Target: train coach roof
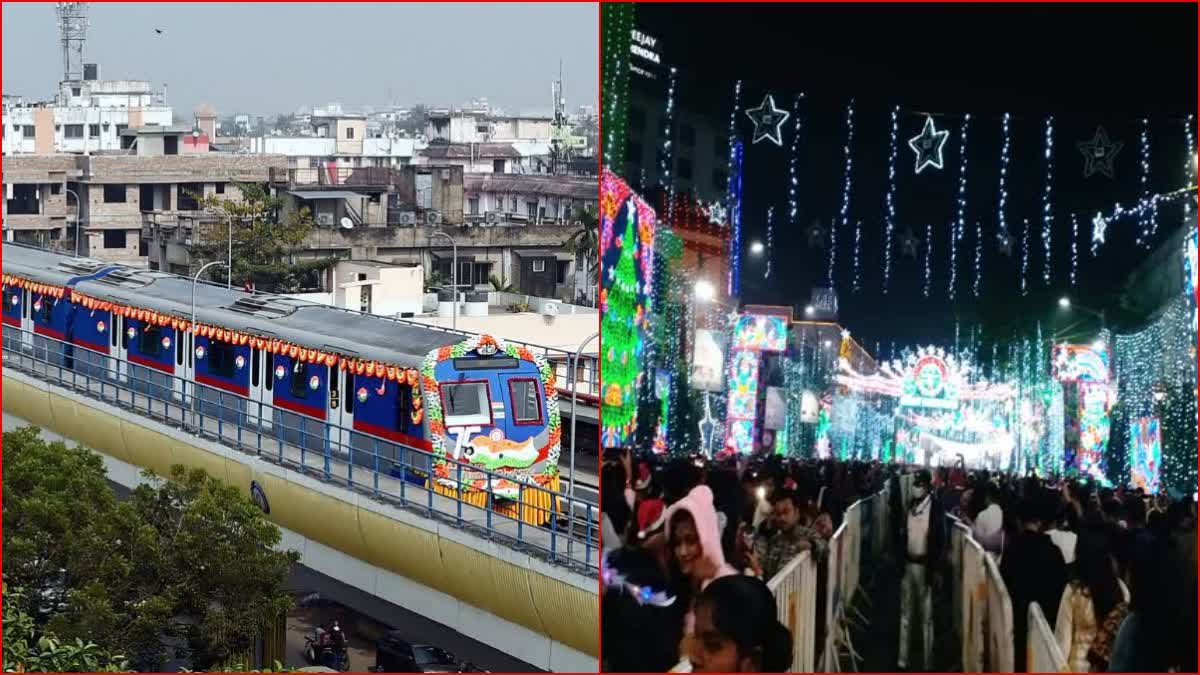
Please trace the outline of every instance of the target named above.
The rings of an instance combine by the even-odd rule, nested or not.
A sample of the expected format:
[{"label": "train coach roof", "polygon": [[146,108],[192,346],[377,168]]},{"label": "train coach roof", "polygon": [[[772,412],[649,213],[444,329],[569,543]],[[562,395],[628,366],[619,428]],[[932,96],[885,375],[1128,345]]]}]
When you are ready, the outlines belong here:
[{"label": "train coach roof", "polygon": [[[306,347],[408,367],[419,367],[426,354],[435,349],[461,341],[464,337],[454,333],[393,321],[386,318],[345,311],[297,299],[259,294],[254,295],[209,284],[195,284],[197,321],[247,333],[284,340]],[[78,282],[76,288],[81,292],[98,298],[186,318],[190,316],[193,286],[191,280],[179,276],[66,256],[40,250],[4,244],[4,271],[45,283],[64,285],[72,278],[85,275],[94,262],[100,269],[115,267],[118,271],[101,279]]]}]

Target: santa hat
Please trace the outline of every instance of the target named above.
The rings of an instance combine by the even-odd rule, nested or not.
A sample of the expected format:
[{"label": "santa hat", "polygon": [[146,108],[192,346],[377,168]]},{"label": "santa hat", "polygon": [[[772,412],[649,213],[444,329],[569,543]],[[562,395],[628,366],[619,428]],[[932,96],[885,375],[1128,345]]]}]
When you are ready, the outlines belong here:
[{"label": "santa hat", "polygon": [[644,540],[656,533],[665,525],[665,503],[660,499],[648,499],[641,502],[637,510],[638,539]]},{"label": "santa hat", "polygon": [[639,462],[637,468],[637,477],[633,486],[636,491],[640,491],[645,489],[649,486],[651,479],[651,473],[649,464],[645,462]]}]

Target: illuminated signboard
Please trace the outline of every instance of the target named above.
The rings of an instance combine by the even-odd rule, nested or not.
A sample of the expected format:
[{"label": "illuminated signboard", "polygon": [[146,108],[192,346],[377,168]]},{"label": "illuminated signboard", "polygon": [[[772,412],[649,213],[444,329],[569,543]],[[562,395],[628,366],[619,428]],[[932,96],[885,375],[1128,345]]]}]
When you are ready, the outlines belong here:
[{"label": "illuminated signboard", "polygon": [[732,350],[747,350],[779,353],[787,350],[787,318],[778,316],[743,315],[738,318],[734,333]]},{"label": "illuminated signboard", "polygon": [[1198,237],[1200,233],[1194,231],[1186,238],[1184,251],[1185,281],[1187,288],[1187,294],[1195,297],[1197,286],[1198,262],[1197,257]]},{"label": "illuminated signboard", "polygon": [[1079,473],[1083,475],[1104,476],[1104,454],[1108,444],[1111,426],[1112,395],[1108,385],[1096,383],[1081,383],[1079,395],[1079,448],[1076,460]]},{"label": "illuminated signboard", "polygon": [[725,351],[723,334],[707,329],[697,329],[695,334],[691,375],[691,385],[699,390],[718,392],[724,388],[724,355]]},{"label": "illuminated signboard", "polygon": [[1131,465],[1131,480],[1134,487],[1140,487],[1150,494],[1155,494],[1159,491],[1160,483],[1159,479],[1161,464],[1161,431],[1159,417],[1144,417],[1131,423],[1130,427],[1131,443],[1133,454]]},{"label": "illuminated signboard", "polygon": [[1062,382],[1107,382],[1109,378],[1109,355],[1106,347],[1097,350],[1100,345],[1075,345],[1059,344],[1054,347],[1053,358],[1053,373],[1055,378]]},{"label": "illuminated signboard", "polygon": [[904,375],[900,399],[900,406],[945,409],[956,409],[959,404],[959,373],[941,356],[935,353],[925,353],[918,356]]},{"label": "illuminated signboard", "polygon": [[634,28],[631,30],[630,53],[636,59],[631,59],[630,70],[638,75],[651,79],[656,79],[656,71],[661,65],[662,60],[659,51],[658,39]]}]

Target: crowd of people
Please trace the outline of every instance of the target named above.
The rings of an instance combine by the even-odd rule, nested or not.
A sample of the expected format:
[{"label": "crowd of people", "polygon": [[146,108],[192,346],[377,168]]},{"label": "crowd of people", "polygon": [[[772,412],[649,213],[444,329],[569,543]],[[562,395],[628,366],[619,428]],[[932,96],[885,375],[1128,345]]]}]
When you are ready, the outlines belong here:
[{"label": "crowd of people", "polygon": [[846,507],[883,486],[882,466],[869,464],[786,460],[776,457],[716,461],[684,457],[663,462],[633,458],[627,451],[606,460],[601,472],[603,573],[606,589],[602,602],[602,657],[605,672],[785,672],[792,663],[792,637],[776,617],[776,603],[766,583],[807,550],[816,559],[821,559]]},{"label": "crowd of people", "polygon": [[[970,471],[962,467],[916,470],[904,504],[898,477],[909,469],[876,463],[772,458],[722,460],[635,458],[624,452],[607,456],[601,472],[603,566],[602,667],[606,672],[784,672],[792,663],[792,637],[776,617],[776,604],[767,583],[805,550],[820,563],[847,507],[890,483],[894,563],[900,576],[899,669],[933,669],[934,614],[947,611],[950,515],[962,523],[997,564],[1012,602],[1014,669],[1025,671],[1029,603],[1037,602],[1073,672],[1196,672],[1196,500],[1147,495],[1138,490],[1101,488],[1092,482]],[[817,613],[816,637],[821,645],[825,628],[823,611]],[[919,636],[921,645],[913,660],[908,646]]]},{"label": "crowd of people", "polygon": [[[1029,604],[1037,602],[1072,672],[1197,672],[1197,553],[1195,497],[1174,499],[1164,494],[1149,496],[1139,489],[1103,488],[1090,481],[968,471],[961,466],[917,473],[904,526],[911,568],[914,549],[938,539],[914,520],[924,504],[931,503],[960,520],[989,555],[995,558],[1012,604],[1014,668],[1025,671]],[[923,628],[925,667],[929,668],[932,625],[928,607],[930,586],[938,587],[947,567],[941,550],[922,562],[930,575],[928,579],[907,571],[902,586],[900,668],[907,668],[908,628],[915,621]]]}]

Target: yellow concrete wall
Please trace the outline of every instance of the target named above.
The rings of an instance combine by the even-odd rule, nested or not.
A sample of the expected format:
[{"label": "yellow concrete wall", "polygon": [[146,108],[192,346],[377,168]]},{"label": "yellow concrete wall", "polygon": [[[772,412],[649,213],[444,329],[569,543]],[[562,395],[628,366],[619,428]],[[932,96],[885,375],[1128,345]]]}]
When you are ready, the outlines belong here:
[{"label": "yellow concrete wall", "polygon": [[173,464],[198,467],[248,493],[251,480],[258,481],[270,500],[270,518],[278,525],[364,561],[437,590],[587,654],[598,657],[598,596],[560,580],[513,564],[431,532],[317,492],[269,473],[254,472],[250,466],[108,414],[99,409],[3,376],[3,408],[11,414],[118,459],[166,475]]}]

